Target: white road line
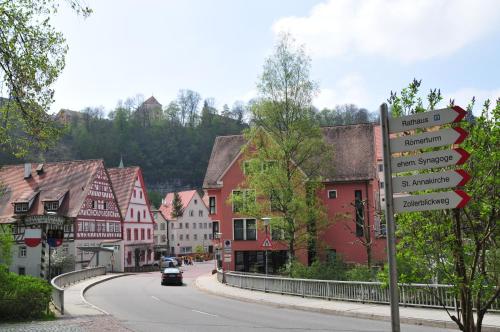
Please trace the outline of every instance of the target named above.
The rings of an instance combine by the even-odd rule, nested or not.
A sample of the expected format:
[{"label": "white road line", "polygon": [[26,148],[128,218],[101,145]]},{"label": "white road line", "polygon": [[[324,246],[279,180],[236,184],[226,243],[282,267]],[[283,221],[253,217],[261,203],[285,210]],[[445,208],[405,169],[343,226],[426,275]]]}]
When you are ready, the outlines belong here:
[{"label": "white road line", "polygon": [[217,317],[217,315],[208,313],[206,312],[196,310],[192,309],[192,311],[198,313],[210,316]]},{"label": "white road line", "polygon": [[152,298],[158,301],[160,301],[160,299],[154,296],[151,296]]}]

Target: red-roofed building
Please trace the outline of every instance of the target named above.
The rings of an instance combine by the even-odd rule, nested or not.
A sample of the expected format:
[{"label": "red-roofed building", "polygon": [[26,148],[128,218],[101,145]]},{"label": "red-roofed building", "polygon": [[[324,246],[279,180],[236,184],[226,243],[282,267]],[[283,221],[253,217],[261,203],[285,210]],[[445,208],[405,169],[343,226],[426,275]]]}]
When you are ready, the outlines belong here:
[{"label": "red-roofed building", "polygon": [[160,210],[169,221],[170,228],[169,232],[171,249],[169,254],[176,255],[182,255],[191,254],[195,252],[197,246],[201,246],[204,252],[213,253],[212,238],[212,223],[209,216],[207,207],[202,199],[196,190],[190,190],[178,193],[182,203],[183,215],[176,218],[172,216],[172,204],[174,197],[174,193],[168,193],[162,203]]},{"label": "red-roofed building", "polygon": [[64,240],[61,246],[54,249],[69,257],[73,257],[76,269],[91,265],[103,265],[111,267],[114,249],[104,248],[102,244],[120,241],[122,237],[121,216],[110,181],[102,160],[86,160],[49,163],[6,166],[0,167],[0,226],[5,232],[11,225],[15,240],[13,259],[10,269],[16,273],[47,277],[49,248],[44,241],[36,247],[27,247],[24,241],[25,229],[41,229],[43,234],[52,229],[64,231]]},{"label": "red-roofed building", "polygon": [[128,167],[124,168],[110,168],[108,171],[111,181],[123,218],[123,249],[119,258],[124,270],[152,264],[154,257],[154,241],[153,237],[154,227],[154,222],[141,169],[138,167]]},{"label": "red-roofed building", "polygon": [[[332,146],[334,152],[333,165],[324,170],[320,170],[324,187],[320,193],[320,198],[326,207],[329,225],[320,236],[320,240],[328,246],[327,250],[318,253],[320,258],[341,254],[344,261],[351,263],[366,263],[367,259],[366,249],[361,243],[364,239],[365,232],[370,232],[373,263],[386,260],[385,245],[386,247],[385,230],[379,218],[379,183],[377,162],[381,160],[380,141],[380,133],[378,125],[370,124],[358,124],[321,128],[325,141]],[[241,135],[216,137],[205,177],[203,187],[205,191],[210,215],[215,229],[221,233],[221,242],[231,240],[231,261],[228,266],[230,270],[243,271],[264,272],[264,249],[262,245],[265,238],[264,227],[256,227],[260,221],[251,216],[241,216],[233,211],[233,207],[227,202],[234,191],[242,192],[241,186],[245,178],[242,168],[244,157],[241,152],[244,145],[249,142]],[[276,271],[286,260],[287,243],[276,240],[270,250],[269,271]],[[362,207],[358,205],[358,215],[362,216],[369,227],[364,228],[356,217],[356,208],[354,203],[358,200],[366,203]],[[304,263],[310,263],[312,255],[303,250],[297,253],[298,259]],[[350,220],[338,221],[338,215],[351,215]]]}]

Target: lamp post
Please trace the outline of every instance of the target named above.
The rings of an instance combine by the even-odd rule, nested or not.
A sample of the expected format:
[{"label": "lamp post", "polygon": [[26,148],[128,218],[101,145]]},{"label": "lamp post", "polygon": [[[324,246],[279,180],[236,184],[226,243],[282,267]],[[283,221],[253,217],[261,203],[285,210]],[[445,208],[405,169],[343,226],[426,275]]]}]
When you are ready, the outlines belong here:
[{"label": "lamp post", "polygon": [[[264,223],[265,228],[265,232],[266,238],[267,240],[268,234],[268,229],[271,218],[269,217],[263,217],[262,219]],[[265,254],[265,274],[267,278],[268,272],[268,250],[266,245]]]}]

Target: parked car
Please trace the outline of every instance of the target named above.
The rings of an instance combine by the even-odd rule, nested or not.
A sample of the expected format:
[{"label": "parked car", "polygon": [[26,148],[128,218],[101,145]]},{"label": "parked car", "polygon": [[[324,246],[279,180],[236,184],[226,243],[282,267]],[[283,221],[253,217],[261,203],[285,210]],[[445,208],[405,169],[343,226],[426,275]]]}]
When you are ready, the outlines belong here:
[{"label": "parked car", "polygon": [[174,284],[178,285],[182,285],[183,283],[183,279],[182,272],[180,269],[176,268],[166,268],[162,271],[161,280],[161,285]]},{"label": "parked car", "polygon": [[157,266],[161,268],[161,269],[170,267],[174,267],[178,266],[178,263],[176,259],[171,257],[162,257],[158,260],[153,262],[153,266]]}]

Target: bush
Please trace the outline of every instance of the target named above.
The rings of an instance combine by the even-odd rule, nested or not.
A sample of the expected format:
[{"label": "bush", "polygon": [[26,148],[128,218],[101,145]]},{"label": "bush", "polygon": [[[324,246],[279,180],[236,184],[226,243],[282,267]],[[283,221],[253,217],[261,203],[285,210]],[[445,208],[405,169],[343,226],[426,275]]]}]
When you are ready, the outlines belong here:
[{"label": "bush", "polygon": [[346,272],[346,276],[347,280],[352,281],[377,281],[376,274],[376,270],[370,270],[367,266],[359,265],[360,266],[355,266],[350,269]]},{"label": "bush", "polygon": [[21,320],[38,319],[44,317],[51,299],[51,286],[45,281],[34,277],[19,275],[9,272],[5,266],[0,266],[0,321],[13,320]]},{"label": "bush", "polygon": [[326,280],[346,280],[346,265],[339,256],[334,259],[325,262],[321,262],[318,260],[316,260],[309,266],[304,265],[297,261],[294,261],[287,265],[286,269],[282,273],[286,274],[293,278],[313,279]]}]

